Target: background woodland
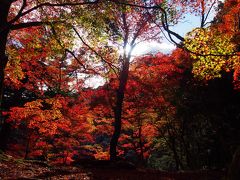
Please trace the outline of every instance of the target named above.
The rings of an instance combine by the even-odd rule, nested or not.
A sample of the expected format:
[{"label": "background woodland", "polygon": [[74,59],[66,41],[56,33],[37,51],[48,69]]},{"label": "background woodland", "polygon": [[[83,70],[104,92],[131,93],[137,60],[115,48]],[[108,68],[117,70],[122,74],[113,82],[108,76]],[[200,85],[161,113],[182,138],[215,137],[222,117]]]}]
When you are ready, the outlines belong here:
[{"label": "background woodland", "polygon": [[[240,160],[240,92],[240,53],[240,0],[228,0],[221,2],[214,0],[181,1],[175,0],[136,0],[132,1],[122,0],[1,0],[0,5],[0,106],[0,150],[19,158],[44,160],[54,164],[70,164],[83,159],[112,160],[124,159],[138,166],[170,171],[185,170],[233,168],[233,177],[238,173],[234,168]],[[155,52],[135,57],[131,53],[139,42],[162,42],[164,36],[177,47],[169,54]],[[183,37],[170,29],[183,20],[187,14],[200,17],[199,27],[194,29]],[[216,13],[212,21],[208,21],[209,13],[215,9]],[[104,82],[98,86],[94,80],[102,78]]]}]

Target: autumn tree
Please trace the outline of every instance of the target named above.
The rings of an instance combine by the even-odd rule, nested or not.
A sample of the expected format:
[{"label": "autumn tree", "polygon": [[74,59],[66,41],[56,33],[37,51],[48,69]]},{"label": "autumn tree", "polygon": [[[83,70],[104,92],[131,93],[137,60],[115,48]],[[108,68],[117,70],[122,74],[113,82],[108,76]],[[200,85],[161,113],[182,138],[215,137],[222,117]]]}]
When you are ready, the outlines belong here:
[{"label": "autumn tree", "polygon": [[[117,1],[116,4],[112,3],[102,3],[93,14],[88,14],[87,18],[89,18],[96,15],[96,11],[101,13],[98,13],[100,17],[104,14],[111,15],[106,18],[101,19],[102,25],[98,22],[94,22],[94,30],[101,34],[101,38],[94,36],[94,32],[84,35],[81,30],[89,26],[89,23],[73,27],[74,30],[79,38],[80,42],[88,48],[100,61],[100,63],[105,65],[105,69],[98,69],[99,73],[102,70],[102,74],[111,73],[119,79],[118,87],[116,89],[116,93],[115,104],[113,108],[115,121],[114,125],[115,129],[110,144],[110,157],[115,161],[117,153],[116,147],[121,130],[122,113],[125,91],[128,78],[131,55],[133,49],[139,41],[153,40],[159,39],[158,35],[160,28],[163,28],[168,34],[171,40],[179,46],[172,37],[173,36],[184,42],[184,38],[170,30],[170,25],[175,24],[181,17],[184,12],[189,12],[191,8],[184,8],[185,3],[177,2],[172,2],[166,3],[169,8],[165,8],[164,3],[155,1],[131,3],[127,1]],[[209,13],[213,6],[211,6],[207,11],[206,8],[210,3],[199,1],[192,4],[186,4],[190,7],[194,7],[193,13],[202,14],[203,24],[205,24]],[[177,3],[181,10],[178,11],[173,8],[171,3]],[[102,30],[97,31],[98,27]],[[130,50],[126,51],[128,46]],[[215,4],[213,1],[210,5]],[[155,31],[157,27],[159,31]]]},{"label": "autumn tree", "polygon": [[[228,36],[229,42],[224,49],[220,48],[224,53],[226,48],[231,49],[232,53],[222,56],[221,58],[224,66],[231,65],[227,72],[224,68],[221,74],[223,80],[226,79],[226,74],[228,74],[229,78],[232,80],[235,90],[239,91],[239,35],[240,29],[239,22],[240,24],[239,7],[239,1],[227,1],[223,3],[219,6],[219,11],[215,18],[215,20],[211,28],[216,32],[214,36],[218,36],[220,34],[224,36]],[[238,171],[239,167],[239,144],[231,143],[233,148],[232,153],[232,163],[229,169],[229,179],[239,179],[240,176]],[[228,113],[232,115],[230,119],[229,126],[234,126],[234,129],[239,129],[239,124],[233,119],[237,119],[237,112],[230,108],[232,111]],[[233,90],[232,95],[237,99],[238,97],[237,92]],[[230,139],[234,139],[240,135],[236,134]],[[237,102],[234,100],[232,100],[234,107]],[[231,130],[229,128],[228,132],[231,134]],[[209,63],[203,63],[207,65]]]},{"label": "autumn tree", "polygon": [[196,77],[204,80],[208,80],[221,77],[222,72],[227,72],[234,71],[234,81],[237,89],[238,79],[237,81],[239,62],[239,45],[238,41],[239,37],[239,10],[237,1],[227,1],[224,3],[220,3],[218,7],[218,11],[211,25],[207,27],[203,27],[197,28],[190,32],[186,35],[184,43],[185,48],[189,51],[192,57],[195,61],[193,65],[193,72]]},{"label": "autumn tree", "polygon": [[[61,163],[69,163],[75,155],[81,157],[88,155],[93,157],[95,153],[98,158],[100,152],[97,146],[92,146],[93,139],[92,136],[94,130],[93,117],[85,99],[88,95],[81,91],[83,83],[76,74],[84,71],[86,74],[86,68],[79,69],[79,63],[74,56],[72,60],[67,54],[67,51],[62,48],[61,44],[51,31],[47,31],[43,28],[32,27],[28,29],[32,32],[32,37],[24,30],[20,31],[22,36],[14,35],[18,43],[8,46],[8,52],[11,52],[11,56],[9,56],[9,63],[6,69],[7,75],[5,82],[6,87],[14,92],[18,91],[20,103],[13,105],[21,107],[11,107],[10,111],[8,114],[9,117],[7,121],[13,128],[18,128],[18,134],[22,133],[22,137],[15,133],[17,137],[23,140],[19,142],[10,141],[10,149],[13,153],[14,146],[19,152],[24,152],[23,158],[36,158],[41,156],[45,159]],[[26,92],[31,92],[35,95],[33,100]],[[9,93],[9,97],[5,97],[8,103],[13,93]],[[54,26],[55,31],[59,26]],[[23,147],[23,151],[19,147]]]},{"label": "autumn tree", "polygon": [[15,150],[13,150],[11,146],[18,147],[15,145],[21,145],[25,148],[23,156],[26,158],[38,158],[40,157],[53,163],[68,163],[73,161],[74,157],[82,158],[85,156],[91,156],[98,155],[99,151],[97,146],[93,146],[93,135],[96,128],[94,124],[94,116],[88,108],[89,108],[83,98],[85,96],[78,96],[78,98],[65,97],[58,95],[53,98],[39,99],[27,103],[22,107],[14,107],[10,109],[8,121],[12,126],[19,129],[19,131],[24,130],[24,136],[25,142],[12,144],[10,146],[11,153],[16,154]]},{"label": "autumn tree", "polygon": [[[0,63],[0,108],[1,112],[0,117],[1,125],[1,133],[2,131],[2,127],[4,123],[4,119],[2,115],[2,100],[3,96],[5,71],[6,66],[9,61],[9,52],[7,52],[7,42],[14,42],[14,36],[8,36],[13,32],[18,32],[22,29],[37,26],[42,26],[48,24],[48,25],[58,23],[64,22],[64,17],[61,16],[65,13],[70,13],[69,8],[74,7],[85,5],[98,3],[93,1],[86,2],[84,1],[53,1],[40,1],[42,2],[29,0],[17,1],[14,0],[8,1],[5,0],[0,2],[0,23],[1,21],[0,28]],[[3,147],[0,148],[3,149]]]},{"label": "autumn tree", "polygon": [[[108,3],[110,2],[103,3],[96,9],[99,14],[104,14],[103,20],[101,21],[103,24],[99,26],[101,36],[93,36],[94,32],[86,35],[80,33],[80,29],[84,29],[84,23],[80,26],[76,26],[74,29],[79,38],[81,43],[87,47],[91,51],[93,55],[105,68],[97,70],[111,82],[111,77],[117,79],[116,94],[113,99],[113,109],[115,122],[114,123],[114,130],[110,145],[110,156],[112,160],[115,160],[117,155],[117,145],[121,130],[122,118],[122,113],[125,91],[128,78],[130,62],[132,55],[132,51],[137,43],[158,38],[159,31],[155,31],[157,27],[154,23],[156,16],[159,12],[156,7],[152,8],[155,4],[152,2],[143,2],[139,1],[132,5],[127,2]],[[100,25],[97,21],[95,25]],[[91,13],[87,15],[91,17]]]},{"label": "autumn tree", "polygon": [[[202,18],[201,27],[205,25],[209,13],[212,8],[215,1],[210,1],[210,6],[208,10],[209,3],[203,0],[194,2],[188,2],[172,1],[168,2],[156,1],[134,1],[134,3],[127,1],[43,1],[7,1],[5,0],[0,3],[0,15],[1,19],[0,34],[0,59],[1,63],[0,72],[0,107],[2,111],[3,82],[4,84],[4,77],[7,83],[14,81],[22,85],[21,78],[27,78],[26,88],[37,91],[41,88],[46,88],[54,91],[58,91],[71,88],[68,83],[82,85],[78,77],[82,72],[85,77],[89,71],[93,74],[97,74],[106,77],[106,81],[117,80],[116,86],[112,88],[117,92],[112,99],[114,119],[115,119],[113,136],[110,142],[110,158],[116,161],[117,151],[117,146],[121,131],[125,95],[132,55],[132,51],[139,42],[160,39],[159,35],[160,29],[164,29],[171,40],[178,46],[183,47],[183,44],[175,42],[174,37],[183,42],[185,39],[170,29],[171,25],[175,25],[183,13],[191,11],[200,14]],[[55,75],[48,70],[51,79],[44,78],[40,78],[46,71],[40,73],[30,72],[27,66],[37,59],[36,67],[41,71],[46,67],[56,73]],[[37,38],[29,38],[29,46],[27,41],[20,42],[17,38],[21,32],[20,29],[27,29],[23,34],[28,37],[30,32],[37,32]],[[23,59],[27,58],[26,49],[31,51],[30,61],[22,62]],[[7,66],[12,74],[6,79],[4,75]],[[71,65],[64,68],[70,55],[71,57]],[[45,38],[49,36],[51,40],[42,42],[40,38]],[[55,49],[44,48],[43,45],[50,47],[53,42]],[[75,81],[71,79],[71,73],[76,75]],[[1,113],[1,125],[5,121]],[[178,5],[179,9],[173,8],[173,4]],[[191,50],[185,43],[184,48]],[[20,61],[25,66],[21,68]],[[75,36],[78,40],[72,41]],[[10,45],[7,50],[7,41]],[[149,80],[149,83],[157,83]],[[32,26],[41,27],[36,29]],[[54,56],[55,52],[59,57]],[[59,70],[55,67],[59,65]],[[138,120],[141,127],[140,118]],[[77,45],[79,49],[75,47]]]},{"label": "autumn tree", "polygon": [[[119,84],[116,90],[116,97],[114,109],[114,115],[115,119],[114,126],[114,132],[110,144],[110,158],[115,161],[117,154],[116,149],[121,130],[123,104],[125,91],[128,78],[130,61],[131,57],[131,53],[136,44],[138,39],[139,41],[141,38],[150,39],[157,35],[154,31],[154,27],[151,23],[153,18],[155,18],[155,11],[142,10],[140,14],[137,9],[132,8],[128,10],[126,6],[122,6],[123,10],[119,15],[121,18],[118,25],[120,30],[123,32],[121,36],[123,41],[122,42],[123,54],[119,58]],[[127,46],[130,45],[130,49],[127,53]],[[148,33],[151,35],[146,36],[146,33]]]},{"label": "autumn tree", "polygon": [[[238,93],[232,88],[238,89],[238,80],[239,54],[238,49],[239,45],[238,41],[239,27],[239,3],[235,1],[227,1],[219,6],[220,9],[211,25],[208,27],[202,27],[194,29],[192,32],[188,33],[184,40],[185,49],[190,53],[192,59],[193,65],[192,71],[196,79],[190,79],[192,78],[190,74],[184,79],[188,79],[193,83],[189,86],[190,94],[186,88],[183,97],[187,98],[182,100],[183,106],[188,107],[185,103],[190,102],[197,105],[191,105],[198,108],[199,114],[193,110],[196,113],[186,113],[184,116],[185,120],[196,118],[197,120],[198,126],[202,126],[208,134],[208,140],[200,137],[198,139],[199,143],[208,144],[212,157],[218,153],[224,153],[216,150],[216,146],[220,146],[223,151],[227,146],[218,142],[223,142],[218,138],[221,138],[225,131],[231,134],[231,130],[221,126],[226,119],[229,119],[228,126],[233,123],[236,129],[240,126],[234,123],[238,113],[236,109],[231,107],[238,106]],[[229,161],[230,154],[226,154],[221,156],[217,161],[215,157],[215,163],[219,166],[221,163]],[[205,97],[205,103],[200,99],[196,98],[200,95],[193,95],[198,93]],[[203,158],[198,160],[198,165],[190,162],[190,166],[199,166],[202,162]],[[205,105],[212,104],[217,101],[215,107]],[[216,119],[220,112],[225,111],[220,116],[217,121]],[[193,141],[187,138],[186,137],[187,143],[192,143]],[[214,131],[208,130],[210,124],[212,129],[218,129]],[[236,149],[237,144],[231,145]],[[215,142],[216,144],[212,146],[211,142]],[[178,109],[183,113],[182,108]],[[216,138],[210,142],[209,140],[214,138]],[[228,117],[229,113],[233,116]],[[196,146],[193,142],[192,147]],[[235,137],[231,137],[230,139],[235,139]],[[207,157],[206,153],[202,155]],[[198,91],[202,89],[202,93]],[[219,129],[226,129],[222,131]],[[226,104],[221,106],[220,104]],[[199,132],[200,135],[203,132]],[[199,152],[203,152],[201,149]]]},{"label": "autumn tree", "polygon": [[[142,107],[146,112],[149,116],[145,121],[149,121],[151,118],[151,122],[147,122],[148,126],[152,126],[155,132],[150,141],[151,141],[150,151],[148,152],[154,153],[154,149],[162,148],[160,144],[158,148],[154,141],[158,141],[161,137],[165,142],[172,153],[176,164],[177,169],[182,166],[177,149],[178,140],[177,135],[173,135],[176,131],[172,129],[178,129],[178,123],[175,117],[176,110],[175,103],[173,99],[180,85],[180,81],[183,77],[184,67],[179,59],[175,57],[179,53],[174,53],[174,55],[163,55],[159,53],[155,55],[149,56],[145,56],[138,58],[136,62],[137,66],[133,68],[133,79],[139,83],[139,89],[140,93],[136,96],[139,98],[137,102],[142,102],[134,105],[137,107]],[[131,100],[134,97],[136,97],[129,94]],[[185,58],[187,57],[181,56]]]}]

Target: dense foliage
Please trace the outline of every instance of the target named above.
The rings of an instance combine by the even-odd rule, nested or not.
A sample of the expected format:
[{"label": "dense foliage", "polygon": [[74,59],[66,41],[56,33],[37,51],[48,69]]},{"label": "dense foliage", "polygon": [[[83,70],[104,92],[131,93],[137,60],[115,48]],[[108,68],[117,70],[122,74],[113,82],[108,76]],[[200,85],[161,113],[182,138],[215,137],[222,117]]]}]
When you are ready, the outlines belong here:
[{"label": "dense foliage", "polygon": [[[215,18],[208,26],[207,20],[210,12],[217,2],[201,0],[192,2],[151,0],[147,1],[65,1],[3,0],[0,4],[0,59],[1,65],[0,92],[0,148],[15,156],[27,159],[40,159],[56,164],[63,163],[67,164],[84,159],[113,160],[124,159],[138,165],[167,170],[203,169],[201,168],[218,169],[227,168],[229,164],[240,160],[236,159],[240,142],[240,93],[240,51],[240,2],[236,0],[227,0],[223,3],[219,2]],[[161,42],[162,34],[166,35],[178,47],[169,54],[155,53],[133,57],[132,50],[142,41],[156,41]],[[188,32],[184,38],[169,28],[183,19],[186,14],[201,16],[201,26]],[[98,85],[94,84],[100,78],[103,84]],[[231,176],[238,174],[233,169]]]}]

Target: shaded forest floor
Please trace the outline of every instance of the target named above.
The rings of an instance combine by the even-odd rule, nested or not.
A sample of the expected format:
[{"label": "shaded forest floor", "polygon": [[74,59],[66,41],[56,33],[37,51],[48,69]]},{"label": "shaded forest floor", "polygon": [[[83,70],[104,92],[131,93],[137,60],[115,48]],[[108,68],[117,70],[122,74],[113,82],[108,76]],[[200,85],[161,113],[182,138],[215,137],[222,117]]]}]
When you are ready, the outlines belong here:
[{"label": "shaded forest floor", "polygon": [[11,156],[3,155],[0,154],[0,179],[57,179],[69,179],[92,180],[154,180],[221,180],[224,176],[224,172],[210,171],[186,172],[173,173],[153,170],[145,169],[139,169],[109,166],[105,166],[93,165],[87,167],[79,166],[50,166],[44,162],[38,161],[26,161],[12,158]]}]

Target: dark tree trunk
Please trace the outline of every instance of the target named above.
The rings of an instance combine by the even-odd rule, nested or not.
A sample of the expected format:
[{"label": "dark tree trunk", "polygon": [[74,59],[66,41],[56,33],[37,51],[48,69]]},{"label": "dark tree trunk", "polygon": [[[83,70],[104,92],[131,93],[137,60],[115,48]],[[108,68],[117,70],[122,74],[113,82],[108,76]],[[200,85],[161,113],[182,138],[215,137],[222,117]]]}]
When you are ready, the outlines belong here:
[{"label": "dark tree trunk", "polygon": [[24,158],[25,160],[28,159],[28,156],[30,152],[30,146],[31,136],[30,134],[27,138],[27,140],[26,145]]},{"label": "dark tree trunk", "polygon": [[173,136],[168,126],[167,132],[168,130],[169,140],[169,144],[171,149],[173,153],[173,156],[175,161],[176,167],[176,171],[180,170],[178,169],[183,169],[183,164],[182,164],[177,151],[177,146],[176,148],[177,144],[176,140],[174,136],[174,134]]},{"label": "dark tree trunk", "polygon": [[142,134],[142,121],[139,116],[138,123],[139,128],[138,131],[139,140],[140,154],[140,161],[143,165],[144,161],[144,153],[143,149]]},{"label": "dark tree trunk", "polygon": [[182,165],[177,152],[175,141],[175,139],[172,139],[171,142],[173,154],[176,166],[176,171],[178,171],[181,167],[182,169]]},{"label": "dark tree trunk", "polygon": [[129,69],[129,58],[125,58],[124,61],[121,73],[119,79],[119,86],[116,93],[116,103],[114,109],[114,116],[115,120],[114,125],[114,132],[112,136],[112,138],[110,142],[110,160],[115,161],[117,157],[117,148],[118,140],[120,136],[121,131],[122,119],[122,110],[124,97],[126,85],[127,84]]},{"label": "dark tree trunk", "polygon": [[229,168],[228,173],[228,180],[239,180],[240,178],[240,147],[238,147],[235,152],[233,156],[232,161]]},{"label": "dark tree trunk", "polygon": [[186,159],[187,167],[190,168],[192,167],[191,163],[191,159],[190,156],[191,158],[191,153],[190,152],[187,144],[184,137],[181,138],[184,150],[186,157]]},{"label": "dark tree trunk", "polygon": [[8,15],[11,3],[11,1],[5,0],[1,0],[0,3],[0,149],[3,150],[5,149],[6,141],[5,132],[3,128],[4,128],[5,121],[2,112],[3,108],[2,105],[3,99],[4,81],[4,72],[6,65],[8,61],[8,58],[6,54],[6,45],[9,32],[9,26],[7,20]]}]

